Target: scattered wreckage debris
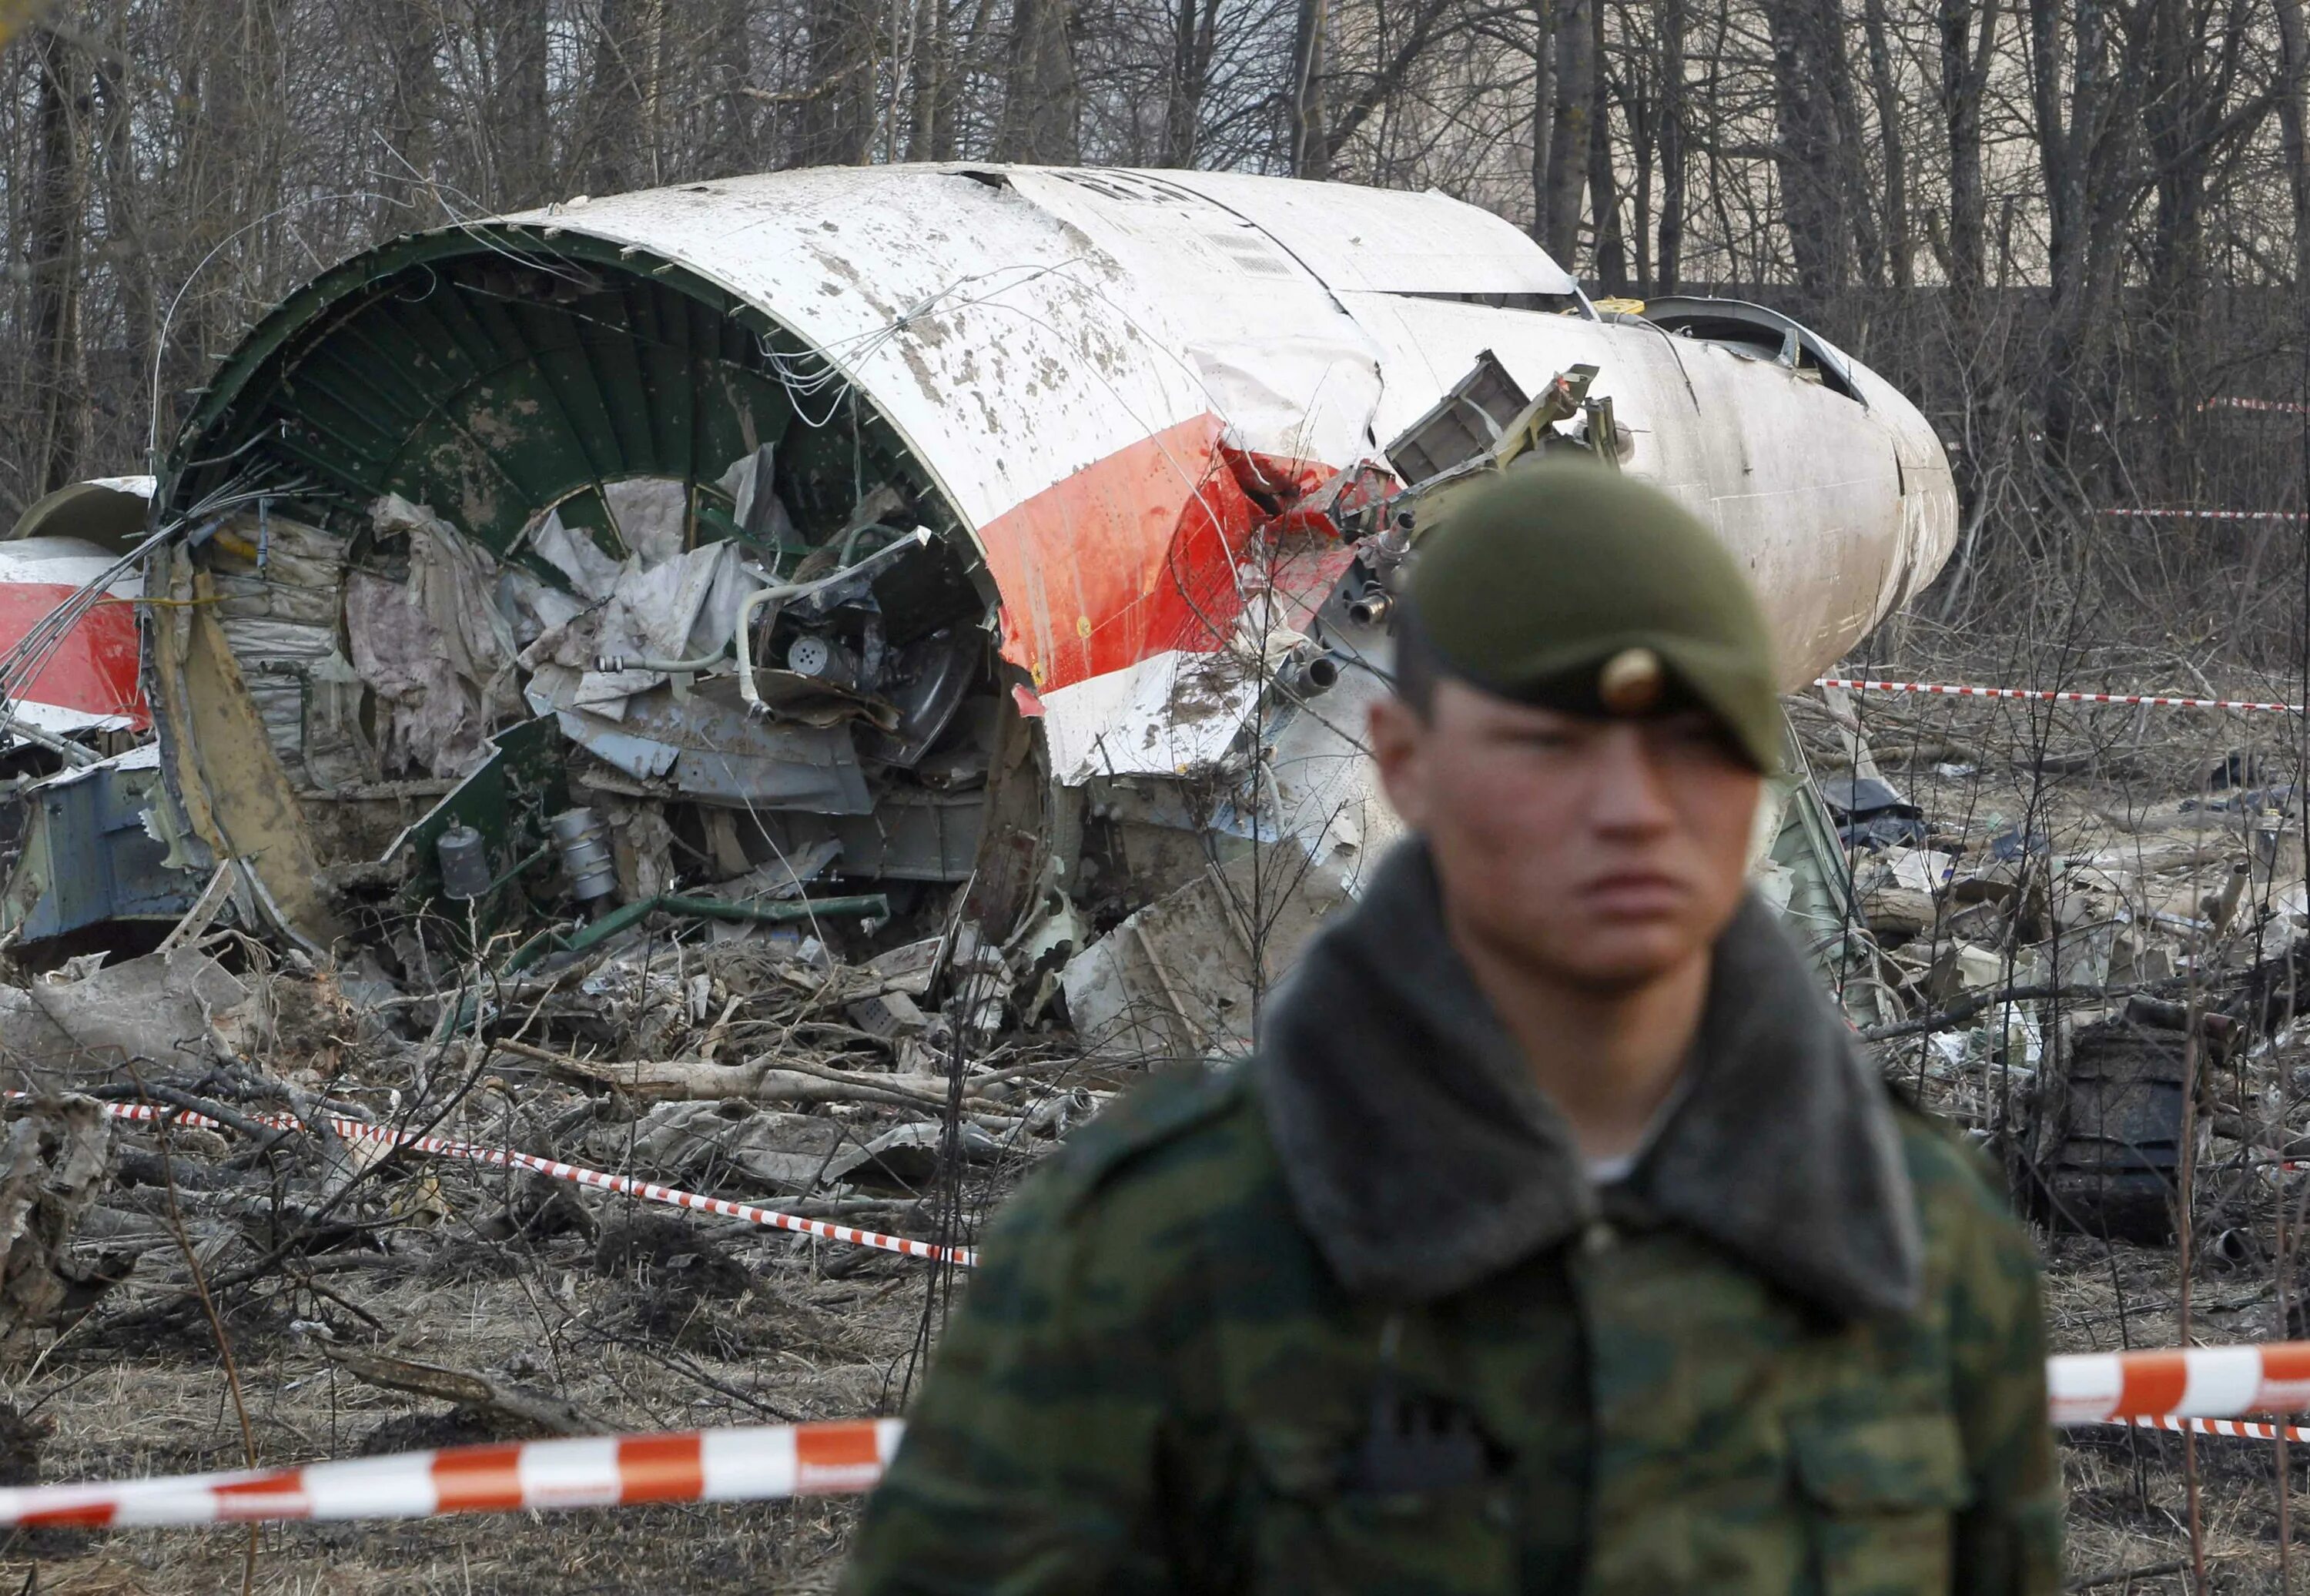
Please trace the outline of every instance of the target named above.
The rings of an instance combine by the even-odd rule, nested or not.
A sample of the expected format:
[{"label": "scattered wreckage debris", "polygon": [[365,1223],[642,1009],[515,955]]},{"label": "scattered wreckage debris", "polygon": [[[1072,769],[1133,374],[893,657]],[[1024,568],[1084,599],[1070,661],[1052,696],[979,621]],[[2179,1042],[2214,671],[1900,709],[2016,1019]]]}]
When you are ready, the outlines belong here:
[{"label": "scattered wreckage debris", "polygon": [[94,1102],[82,1098],[9,1104],[0,1114],[5,1141],[0,1141],[0,1237],[5,1237],[4,1258],[0,1258],[0,1362],[14,1362],[39,1341],[40,1332],[57,1329],[86,1311],[134,1269],[135,1255],[117,1251],[77,1257],[72,1245],[83,1214],[101,1198],[109,1157],[109,1128]]},{"label": "scattered wreckage debris", "polygon": [[[2310,989],[2310,898],[2305,889],[2302,812],[2295,786],[2271,780],[2258,755],[2239,750],[2181,770],[2162,798],[2144,795],[2138,756],[2120,781],[2106,768],[2125,761],[2089,737],[2059,747],[2043,723],[2009,753],[2018,817],[1981,766],[1983,737],[1963,751],[1910,716],[1872,708],[1875,752],[1834,689],[1824,700],[1791,700],[1807,756],[1848,770],[1820,784],[1851,856],[1856,975],[1890,1010],[1861,1033],[1884,1048],[1888,1070],[2006,1153],[2019,1194],[2054,1229],[2146,1245],[2171,1245],[2193,1177],[2217,1192],[2214,1210],[2258,1212],[2252,1192],[2291,1170],[2302,1084],[2286,1072],[2302,1041],[2302,994]],[[1880,762],[1912,772],[1907,795],[1889,780]]]},{"label": "scattered wreckage debris", "polygon": [[[590,202],[396,241],[326,273],[255,328],[203,394],[126,546],[138,558],[28,630],[27,661],[71,621],[135,617],[146,742],[74,730],[26,765],[0,930],[27,983],[0,990],[0,1046],[31,1099],[149,1107],[109,1131],[109,1175],[67,1227],[72,1257],[119,1253],[135,1271],[42,1345],[61,1365],[233,1337],[371,1404],[377,1449],[630,1420],[630,1388],[776,1419],[876,1411],[924,1321],[881,1295],[933,1264],[751,1222],[714,1201],[637,1213],[641,1184],[898,1239],[952,1262],[985,1197],[1151,1064],[1246,1046],[1264,991],[1394,834],[1359,742],[1365,705],[1387,689],[1392,594],[1454,492],[1523,460],[1571,450],[1672,485],[1757,568],[1796,687],[1932,578],[1956,531],[1948,462],[1924,420],[1885,383],[1785,317],[1723,300],[1601,311],[1516,229],[1446,199],[1213,174],[924,169],[789,174]],[[1758,881],[1836,979],[1874,973],[1851,937],[1838,821],[1800,773],[1776,782],[1758,836]],[[424,1294],[512,1280],[558,1357],[457,1352]],[[814,1373],[774,1384],[748,1357],[794,1341]],[[404,1133],[521,1154],[500,1163],[422,1156]],[[1898,1012],[1854,978],[1859,1023]]]}]

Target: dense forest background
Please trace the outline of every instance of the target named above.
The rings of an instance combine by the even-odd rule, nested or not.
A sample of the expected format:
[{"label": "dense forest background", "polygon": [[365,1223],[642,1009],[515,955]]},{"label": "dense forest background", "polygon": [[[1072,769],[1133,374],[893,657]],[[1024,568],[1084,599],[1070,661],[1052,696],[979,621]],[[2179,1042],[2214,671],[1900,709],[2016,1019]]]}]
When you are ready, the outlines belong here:
[{"label": "dense forest background", "polygon": [[[1919,397],[1950,444],[1967,499],[1964,542],[1923,616],[2011,638],[2016,605],[2056,647],[2123,638],[2193,660],[2298,670],[2310,570],[2299,515],[2310,464],[2310,194],[2304,0],[61,0],[0,57],[5,281],[0,283],[0,516],[76,476],[143,470],[213,361],[297,282],[384,235],[557,199],[803,164],[961,159],[1218,167],[1446,189],[1524,224],[1602,295],[1733,292],[1797,314]],[[2108,512],[2145,507],[2263,512],[2261,519],[2131,518]]]}]

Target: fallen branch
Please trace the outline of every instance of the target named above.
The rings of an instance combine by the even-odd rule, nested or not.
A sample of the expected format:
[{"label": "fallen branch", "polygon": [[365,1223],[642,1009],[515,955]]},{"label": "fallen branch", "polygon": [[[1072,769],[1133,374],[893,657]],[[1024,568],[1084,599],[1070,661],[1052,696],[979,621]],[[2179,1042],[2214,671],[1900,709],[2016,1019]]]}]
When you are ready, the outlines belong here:
[{"label": "fallen branch", "polygon": [[558,1436],[606,1434],[610,1427],[561,1398],[476,1374],[353,1349],[324,1347],[324,1356],[358,1379],[375,1386],[447,1401],[482,1412],[501,1422],[528,1426]]},{"label": "fallen branch", "polygon": [[[1924,1034],[1958,1025],[1998,1003],[2044,1001],[2071,1001],[2102,1002],[2132,997],[2189,992],[2193,985],[2201,995],[2209,990],[2210,984],[2202,975],[2168,978],[2156,983],[2097,986],[2037,984],[1988,989],[1967,994],[1935,1014],[1862,1028],[1857,1033],[1863,1042],[1880,1042]],[[2199,1009],[2201,1015],[2215,1012],[2209,1004]]]},{"label": "fallen branch", "polygon": [[[863,1102],[927,1110],[943,1110],[947,1102],[943,1085],[916,1085],[936,1078],[864,1075],[790,1060],[773,1063],[773,1055],[764,1055],[740,1064],[718,1064],[701,1060],[613,1061],[587,1059],[512,1041],[493,1041],[489,1047],[542,1065],[564,1078],[587,1084],[610,1086],[644,1099],[707,1101],[732,1098],[802,1103]],[[1012,1111],[989,1100],[967,1098],[967,1106],[1008,1117]]]}]

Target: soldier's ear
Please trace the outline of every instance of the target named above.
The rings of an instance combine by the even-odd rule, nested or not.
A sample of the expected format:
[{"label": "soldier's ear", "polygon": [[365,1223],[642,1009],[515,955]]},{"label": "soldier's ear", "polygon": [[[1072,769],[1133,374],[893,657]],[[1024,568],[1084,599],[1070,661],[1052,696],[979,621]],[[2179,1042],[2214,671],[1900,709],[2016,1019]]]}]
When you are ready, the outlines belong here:
[{"label": "soldier's ear", "polygon": [[1376,699],[1370,705],[1368,720],[1368,740],[1385,794],[1392,808],[1411,829],[1424,829],[1429,818],[1431,730],[1421,716],[1403,699],[1392,696]]}]

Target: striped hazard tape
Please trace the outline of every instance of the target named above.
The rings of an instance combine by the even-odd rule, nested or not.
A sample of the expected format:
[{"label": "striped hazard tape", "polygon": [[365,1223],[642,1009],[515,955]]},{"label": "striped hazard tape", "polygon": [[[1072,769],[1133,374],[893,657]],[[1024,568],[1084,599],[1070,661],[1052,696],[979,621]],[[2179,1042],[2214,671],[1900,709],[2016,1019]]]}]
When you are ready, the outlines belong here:
[{"label": "striped hazard tape", "polygon": [[[862,1420],[476,1445],[289,1467],[100,1483],[0,1488],[0,1526],[144,1527],[256,1521],[419,1518],[469,1512],[773,1499],[866,1491],[877,1483],[897,1449],[904,1427],[899,1420]],[[2052,1418],[2061,1426],[2116,1423],[2226,1436],[2310,1441],[2310,1429],[2236,1421],[2231,1414],[2310,1406],[2310,1342],[2275,1345],[2055,1356],[2047,1364]]]},{"label": "striped hazard tape", "polygon": [[2217,396],[2203,401],[2199,407],[2201,411],[2211,409],[2229,409],[2290,414],[2310,414],[2310,404],[2238,396]]},{"label": "striped hazard tape", "polygon": [[2048,1398],[2052,1422],[2062,1426],[2147,1418],[2231,1418],[2246,1413],[2294,1411],[2310,1406],[2310,1342],[2280,1343],[2054,1356],[2048,1361]]},{"label": "striped hazard tape", "polygon": [[[334,1132],[349,1140],[389,1143],[408,1150],[469,1162],[528,1170],[550,1177],[651,1201],[839,1242],[968,1267],[976,1265],[975,1248],[945,1246],[776,1211],[527,1154],[511,1149],[478,1146],[447,1138],[401,1131],[334,1115],[327,1121]],[[104,1113],[116,1119],[176,1123],[213,1130],[229,1129],[214,1118],[195,1113],[143,1104],[105,1103]],[[275,1129],[303,1130],[301,1123],[288,1115],[254,1115],[252,1120]]]},{"label": "striped hazard tape", "polygon": [[2205,520],[2226,521],[2271,521],[2298,523],[2309,518],[2303,512],[2219,510],[2216,509],[2106,507],[2097,512],[2104,516],[2123,518]]},{"label": "striped hazard tape", "polygon": [[[0,1526],[120,1528],[277,1520],[407,1519],[473,1512],[655,1504],[751,1501],[862,1492],[876,1485],[899,1445],[903,1422],[889,1418],[474,1445],[265,1470],[0,1489]],[[2063,1427],[2115,1423],[2224,1436],[2310,1441],[2310,1429],[2236,1421],[2233,1414],[2310,1407],[2310,1342],[2057,1356],[2047,1363],[2051,1418]]]},{"label": "striped hazard tape", "polygon": [[1858,691],[1891,692],[1978,698],[2010,699],[2082,704],[2301,713],[2301,707],[2287,703],[2191,698],[2141,694],[2100,693],[1854,679],[1816,678],[1815,686]]},{"label": "striped hazard tape", "polygon": [[2187,1432],[2244,1438],[2272,1439],[2281,1436],[2290,1443],[2310,1442],[2310,1428],[2229,1419],[2161,1417],[2138,1417],[2122,1422],[2135,1427],[2156,1428],[2177,1433]]},{"label": "striped hazard tape", "polygon": [[897,1446],[902,1425],[896,1420],[865,1420],[473,1445],[274,1469],[155,1478],[120,1483],[0,1488],[0,1524],[22,1527],[132,1527],[259,1521],[420,1518],[468,1512],[772,1499],[863,1491],[877,1482]]}]

